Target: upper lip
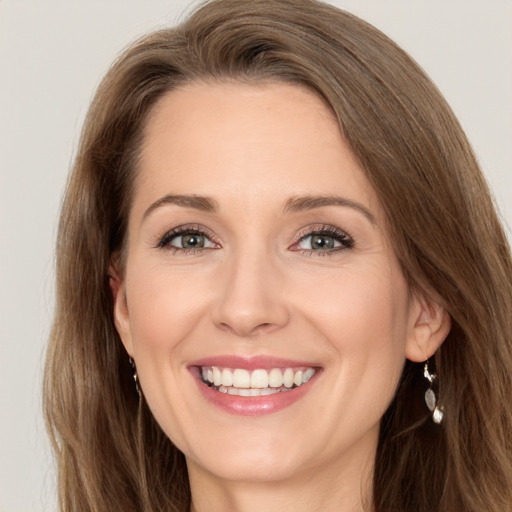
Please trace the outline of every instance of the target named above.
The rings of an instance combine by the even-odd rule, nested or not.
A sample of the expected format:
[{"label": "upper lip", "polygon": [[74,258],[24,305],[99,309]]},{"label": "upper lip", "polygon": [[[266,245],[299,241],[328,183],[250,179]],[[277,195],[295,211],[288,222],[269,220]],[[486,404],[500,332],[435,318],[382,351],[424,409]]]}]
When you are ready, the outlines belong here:
[{"label": "upper lip", "polygon": [[250,356],[220,355],[205,358],[191,362],[188,366],[193,367],[201,367],[214,366],[226,368],[236,368],[250,370],[271,368],[306,367],[318,367],[318,364],[307,361],[303,361],[288,359],[266,355]]}]

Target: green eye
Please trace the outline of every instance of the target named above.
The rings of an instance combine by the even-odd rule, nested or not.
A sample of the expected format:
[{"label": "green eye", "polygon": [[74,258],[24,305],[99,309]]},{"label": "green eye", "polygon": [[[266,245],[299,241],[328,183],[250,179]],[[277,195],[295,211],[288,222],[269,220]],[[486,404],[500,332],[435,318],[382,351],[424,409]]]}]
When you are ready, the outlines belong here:
[{"label": "green eye", "polygon": [[342,243],[334,236],[326,234],[312,234],[302,238],[298,246],[299,249],[313,250],[318,251],[322,251],[335,249],[342,246]]},{"label": "green eye", "polygon": [[298,243],[292,247],[295,250],[301,250],[305,252],[316,253],[332,253],[346,249],[350,249],[354,247],[354,241],[350,235],[339,229],[328,226],[317,230],[314,229],[307,234],[301,237]]},{"label": "green eye", "polygon": [[167,247],[176,251],[184,250],[184,251],[188,250],[192,251],[212,248],[216,248],[217,246],[206,234],[198,230],[184,229],[177,230],[174,230],[164,235],[158,243],[157,246],[161,248]]},{"label": "green eye", "polygon": [[171,241],[170,245],[180,248],[187,249],[204,248],[206,243],[206,238],[204,235],[195,233],[187,233],[176,237]]},{"label": "green eye", "polygon": [[[336,247],[336,243],[335,239],[331,236],[323,235],[313,235],[310,242],[311,248],[315,250],[325,250],[332,249]],[[341,245],[338,241],[338,246]]]}]

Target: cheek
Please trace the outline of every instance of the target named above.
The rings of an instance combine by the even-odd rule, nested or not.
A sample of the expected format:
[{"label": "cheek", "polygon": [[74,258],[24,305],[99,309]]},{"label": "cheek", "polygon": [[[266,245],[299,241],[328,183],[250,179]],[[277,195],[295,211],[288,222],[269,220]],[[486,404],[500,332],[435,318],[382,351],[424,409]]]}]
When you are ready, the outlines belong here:
[{"label": "cheek", "polygon": [[201,279],[190,274],[180,275],[169,271],[169,267],[164,265],[148,265],[147,261],[142,264],[134,258],[126,273],[127,278],[126,285],[131,334],[138,374],[145,398],[156,420],[177,446],[184,451],[187,447],[187,428],[195,419],[191,414],[186,400],[189,375],[184,363],[184,354],[190,333],[197,328],[199,316],[198,311],[204,310],[202,295],[197,288]]},{"label": "cheek", "polygon": [[324,342],[331,352],[336,363],[332,371],[338,372],[340,389],[350,387],[355,395],[361,390],[361,398],[382,403],[382,399],[391,400],[405,361],[405,348],[407,340],[410,305],[407,283],[399,270],[393,265],[370,265],[362,269],[358,267],[357,272],[346,267],[335,279],[325,280],[327,286],[314,286],[310,282],[308,294],[301,295],[308,300],[303,301],[302,310],[309,320],[323,335]]},{"label": "cheek", "polygon": [[188,333],[196,327],[198,320],[197,311],[204,309],[203,301],[205,295],[201,293],[201,281],[204,286],[204,280],[190,273],[182,274],[171,272],[164,266],[150,267],[134,263],[127,284],[128,308],[135,352],[139,351],[159,353],[173,348],[181,340],[186,338]]},{"label": "cheek", "polygon": [[365,344],[382,345],[381,341],[386,339],[399,345],[404,341],[407,330],[409,311],[408,287],[402,274],[391,265],[370,265],[355,270],[345,268],[323,280],[306,284],[301,293],[298,289],[296,293],[301,295],[303,300],[307,298],[307,306],[302,309],[310,312],[311,321],[323,326],[333,340],[340,339],[339,349],[360,349]]}]

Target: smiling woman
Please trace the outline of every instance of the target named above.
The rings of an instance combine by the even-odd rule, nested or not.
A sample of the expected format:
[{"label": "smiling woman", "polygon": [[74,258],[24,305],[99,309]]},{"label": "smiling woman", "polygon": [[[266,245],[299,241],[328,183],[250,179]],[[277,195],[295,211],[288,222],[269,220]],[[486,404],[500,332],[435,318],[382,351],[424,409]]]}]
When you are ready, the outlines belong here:
[{"label": "smiling woman", "polygon": [[150,34],[125,52],[106,76],[91,107],[62,211],[58,247],[58,300],[46,371],[45,408],[59,462],[62,511],[218,511],[300,510],[396,512],[511,511],[512,461],[511,359],[512,265],[506,239],[498,222],[486,186],[461,128],[437,90],[409,57],[375,28],[341,10],[309,0],[219,0],[207,3],[179,27]]},{"label": "smiling woman", "polygon": [[[337,123],[318,95],[296,85],[268,82],[252,84],[194,82],[164,95],[155,106],[145,126],[128,223],[124,264],[114,281],[116,326],[128,353],[135,360],[145,399],[158,424],[187,457],[189,477],[204,489],[219,479],[253,481],[267,487],[270,482],[282,482],[279,492],[299,486],[311,497],[311,475],[316,475],[319,490],[326,474],[337,474],[341,482],[352,481],[350,488],[334,487],[328,500],[357,504],[361,487],[367,487],[379,433],[379,422],[393,398],[406,356],[421,361],[434,352],[449,330],[449,316],[440,311],[431,319],[433,333],[428,339],[418,331],[426,328],[424,305],[410,295],[398,261],[387,238],[384,216],[374,192],[341,135]],[[250,510],[244,493],[233,493],[241,510]],[[269,487],[265,502],[280,503]]]}]

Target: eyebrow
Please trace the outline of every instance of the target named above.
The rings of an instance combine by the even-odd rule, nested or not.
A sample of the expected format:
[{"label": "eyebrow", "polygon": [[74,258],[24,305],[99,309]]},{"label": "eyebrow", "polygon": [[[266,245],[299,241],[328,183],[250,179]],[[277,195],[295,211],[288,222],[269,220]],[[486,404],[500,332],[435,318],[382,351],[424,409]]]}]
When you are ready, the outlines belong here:
[{"label": "eyebrow", "polygon": [[[287,200],[283,209],[283,213],[297,212],[310,210],[326,206],[339,206],[351,208],[356,210],[363,214],[372,224],[376,224],[375,217],[366,207],[359,203],[349,199],[338,196],[317,196],[308,195],[304,196],[293,197]],[[165,205],[176,205],[181,207],[190,208],[205,212],[214,213],[219,210],[219,204],[213,199],[205,196],[187,195],[175,195],[169,194],[159,199],[150,205],[144,213],[143,218],[145,218],[155,210]]]},{"label": "eyebrow", "polygon": [[284,212],[296,212],[309,210],[326,206],[339,206],[351,208],[356,210],[363,214],[372,224],[376,224],[375,217],[366,207],[359,203],[349,199],[338,196],[317,196],[305,195],[307,196],[294,197],[290,198],[286,203],[284,208]]},{"label": "eyebrow", "polygon": [[215,212],[219,209],[218,204],[216,201],[208,197],[192,195],[171,195],[167,195],[157,200],[148,207],[144,213],[143,218],[145,218],[155,210],[165,205],[175,205],[187,208],[190,208],[205,212]]}]

